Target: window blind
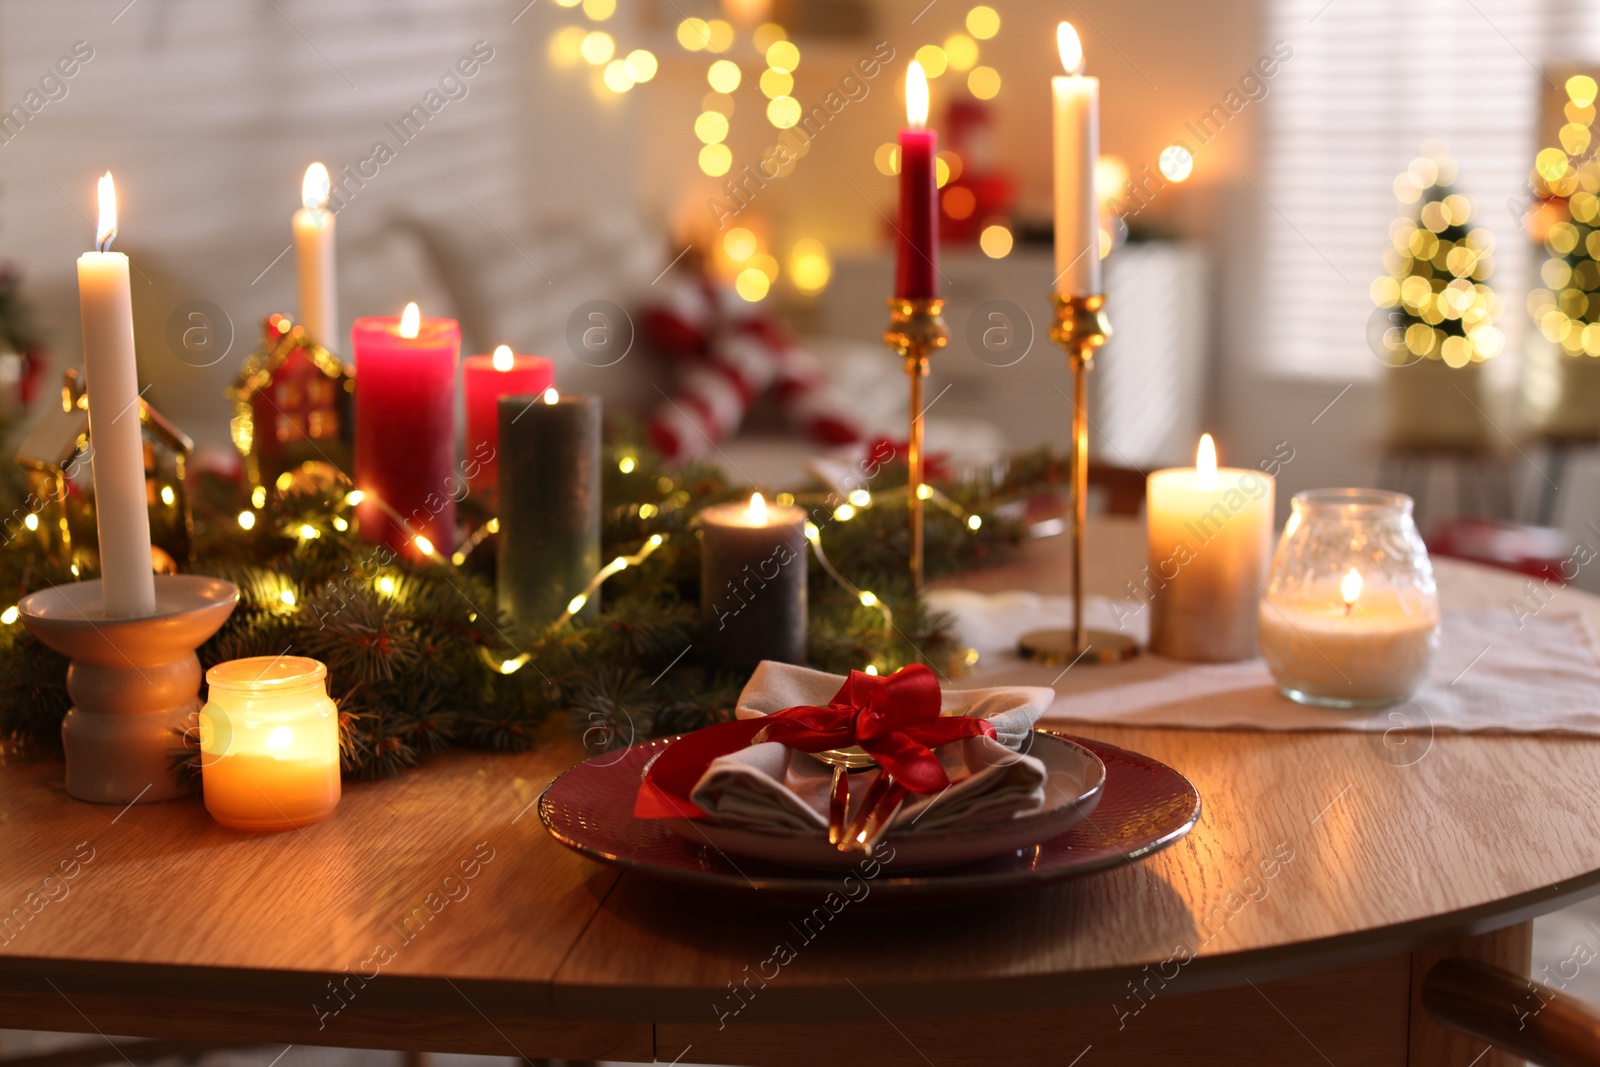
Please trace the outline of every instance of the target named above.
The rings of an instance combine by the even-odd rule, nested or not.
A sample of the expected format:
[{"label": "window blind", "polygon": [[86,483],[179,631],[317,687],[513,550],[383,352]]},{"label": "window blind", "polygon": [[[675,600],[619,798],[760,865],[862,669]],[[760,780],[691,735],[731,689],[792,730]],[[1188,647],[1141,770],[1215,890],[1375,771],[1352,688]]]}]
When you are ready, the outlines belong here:
[{"label": "window blind", "polygon": [[1379,273],[1389,225],[1404,209],[1393,193],[1393,181],[1431,137],[1441,137],[1460,168],[1454,189],[1475,201],[1474,223],[1494,234],[1496,269],[1490,281],[1505,302],[1501,322],[1510,359],[1530,328],[1524,302],[1537,257],[1507,202],[1520,202],[1535,152],[1544,63],[1596,55],[1595,13],[1551,0],[1275,0],[1269,6],[1269,39],[1287,41],[1295,51],[1273,83],[1259,180],[1255,181],[1262,238],[1258,365],[1271,374],[1349,380],[1375,377],[1382,366],[1367,343],[1371,282]]}]

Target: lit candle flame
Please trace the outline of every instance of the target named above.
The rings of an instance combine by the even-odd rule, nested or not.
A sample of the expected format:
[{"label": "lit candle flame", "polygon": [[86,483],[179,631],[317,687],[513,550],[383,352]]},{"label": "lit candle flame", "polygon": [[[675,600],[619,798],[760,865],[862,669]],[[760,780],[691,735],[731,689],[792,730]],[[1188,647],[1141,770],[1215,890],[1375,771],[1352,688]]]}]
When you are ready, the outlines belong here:
[{"label": "lit candle flame", "polygon": [[751,525],[765,525],[767,521],[767,506],[763,496],[760,492],[754,492],[749,502],[748,517]]},{"label": "lit candle flame", "polygon": [[545,390],[543,394],[543,402],[548,405],[553,405],[559,402],[560,396],[559,392],[553,385]]},{"label": "lit candle flame", "polygon": [[1352,567],[1342,578],[1340,584],[1340,593],[1345,605],[1345,610],[1347,614],[1351,611],[1355,603],[1361,595],[1364,583],[1361,575],[1356,568]]},{"label": "lit candle flame", "polygon": [[399,324],[398,333],[401,338],[414,339],[419,336],[421,318],[418,303],[412,302],[406,305]]},{"label": "lit candle flame", "polygon": [[926,74],[920,62],[913,60],[908,67],[905,86],[908,124],[915,128],[924,128],[927,122],[929,111],[929,94]]},{"label": "lit candle flame", "polygon": [[1203,433],[1197,449],[1196,466],[1202,487],[1209,490],[1216,488],[1218,464],[1214,440],[1209,433]]},{"label": "lit candle flame", "polygon": [[1069,75],[1082,75],[1085,64],[1083,47],[1077,32],[1071,23],[1063,21],[1058,26],[1058,47],[1062,64]]},{"label": "lit candle flame", "polygon": [[495,348],[492,358],[492,366],[497,371],[504,372],[509,371],[513,368],[514,362],[513,352],[508,345],[500,345]]},{"label": "lit candle flame", "polygon": [[320,213],[326,209],[331,193],[331,180],[326,167],[320,162],[314,162],[306,169],[302,186],[302,201],[305,208],[314,214]]},{"label": "lit candle flame", "polygon": [[108,252],[118,232],[116,193],[111,173],[107,171],[98,181],[98,196],[99,216],[96,241],[97,249],[102,252]]}]

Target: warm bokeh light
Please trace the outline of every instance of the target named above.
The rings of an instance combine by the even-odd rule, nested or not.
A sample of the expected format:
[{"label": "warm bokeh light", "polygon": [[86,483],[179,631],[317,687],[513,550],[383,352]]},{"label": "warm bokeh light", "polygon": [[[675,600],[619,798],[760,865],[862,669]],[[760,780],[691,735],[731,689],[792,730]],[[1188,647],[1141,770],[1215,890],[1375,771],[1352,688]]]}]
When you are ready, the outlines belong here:
[{"label": "warm bokeh light", "polygon": [[419,305],[414,302],[409,302],[405,307],[398,326],[398,336],[407,339],[415,339],[419,336],[421,319]]},{"label": "warm bokeh light", "polygon": [[968,88],[974,97],[980,100],[991,100],[999,93],[1001,86],[1001,79],[997,70],[990,66],[982,65],[973,69],[968,76]]},{"label": "warm bokeh light", "polygon": [[729,120],[723,115],[714,111],[708,111],[700,114],[695,121],[694,126],[695,135],[705,144],[716,144],[725,140],[729,131]]},{"label": "warm bokeh light", "polygon": [[794,86],[794,80],[792,74],[782,71],[769,68],[763,72],[759,80],[759,85],[764,95],[770,98],[774,98],[791,94]]},{"label": "warm bokeh light", "polygon": [[1069,74],[1075,75],[1083,73],[1085,60],[1083,48],[1079,35],[1071,23],[1063,21],[1058,25],[1057,38],[1058,50],[1063,68]]},{"label": "warm bokeh light", "polygon": [[747,268],[739,273],[735,280],[735,290],[740,297],[748,302],[757,302],[765,298],[770,288],[770,281],[764,273],[753,268]]},{"label": "warm bokeh light", "polygon": [[831,279],[832,267],[826,247],[819,241],[813,238],[802,238],[793,245],[790,256],[790,275],[797,289],[805,295],[814,295],[824,290]]},{"label": "warm bokeh light", "polygon": [[118,223],[117,202],[114,182],[111,172],[107,171],[98,181],[97,189],[98,209],[98,221],[96,235],[96,246],[101,251],[108,251],[118,232]]},{"label": "warm bokeh light", "polygon": [[608,63],[613,57],[615,52],[615,42],[610,35],[602,31],[592,31],[585,36],[580,47],[580,52],[584,60],[595,67]]},{"label": "warm bokeh light", "polygon": [[331,180],[326,167],[320,162],[313,162],[306,170],[302,185],[302,204],[309,212],[320,212],[326,208],[331,194]]},{"label": "warm bokeh light", "polygon": [[788,73],[795,71],[800,63],[800,53],[798,47],[790,41],[783,40],[774,43],[766,50],[765,55],[767,64],[770,68]]},{"label": "warm bokeh light", "polygon": [[711,64],[708,70],[707,77],[708,82],[715,91],[731,95],[740,84],[742,77],[740,69],[736,63],[726,59],[719,59]]},{"label": "warm bokeh light", "polygon": [[1119,198],[1122,194],[1129,181],[1129,171],[1127,165],[1118,155],[1102,154],[1097,158],[1094,173],[1094,183],[1096,198],[1103,206]]},{"label": "warm bokeh light", "polygon": [[709,41],[707,47],[715,53],[724,53],[733,45],[735,38],[735,32],[733,26],[728,21],[721,19],[712,19],[706,23]]},{"label": "warm bokeh light", "polygon": [[595,21],[603,21],[609,19],[615,12],[617,5],[616,0],[582,0],[582,8],[586,16]]},{"label": "warm bokeh light", "polygon": [[1564,86],[1569,99],[1580,107],[1587,107],[1593,104],[1600,87],[1592,76],[1579,74],[1568,78]]},{"label": "warm bokeh light", "polygon": [[874,165],[880,173],[889,176],[898,175],[900,167],[900,149],[897,143],[883,143],[874,151]]},{"label": "warm bokeh light", "polygon": [[752,41],[757,51],[764,55],[771,46],[779,41],[787,40],[787,32],[782,26],[776,23],[768,22],[757,27],[752,34]]},{"label": "warm bokeh light", "polygon": [[943,188],[951,179],[951,169],[949,163],[942,158],[935,158],[935,166],[936,188]]},{"label": "warm bokeh light", "polygon": [[706,144],[700,151],[698,158],[698,163],[703,173],[712,177],[719,177],[727,173],[731,166],[732,154],[725,144]]},{"label": "warm bokeh light", "polygon": [[1184,182],[1193,172],[1194,158],[1189,149],[1181,145],[1174,144],[1163,149],[1159,157],[1158,166],[1164,177],[1173,182]]},{"label": "warm bokeh light", "polygon": [[953,219],[964,220],[971,216],[976,207],[976,196],[964,186],[946,188],[941,198],[941,206],[946,215]]},{"label": "warm bokeh light", "polygon": [[792,96],[781,96],[770,101],[767,108],[767,116],[770,123],[778,129],[788,129],[794,127],[799,121],[802,114],[802,109],[798,101]]},{"label": "warm bokeh light", "polygon": [[973,38],[964,33],[957,32],[950,35],[944,42],[943,49],[952,70],[963,73],[971,69],[976,63],[979,56],[979,46]]},{"label": "warm bokeh light", "polygon": [[1013,248],[1014,239],[1011,230],[1004,224],[995,223],[986,226],[980,235],[979,244],[985,255],[993,259],[1005,258]]},{"label": "warm bokeh light", "polygon": [[769,254],[759,251],[748,260],[748,267],[759,271],[771,282],[777,279],[779,271],[779,266],[777,260]]},{"label": "warm bokeh light", "polygon": [[1000,27],[1000,16],[994,8],[986,5],[979,5],[968,11],[965,21],[967,30],[975,39],[984,40],[992,39],[998,32]]},{"label": "warm bokeh light", "polygon": [[953,182],[959,179],[963,171],[963,163],[960,155],[954,151],[947,150],[937,153],[937,159],[944,164],[947,181]]},{"label": "warm bokeh light", "polygon": [[916,128],[926,127],[929,111],[929,94],[926,75],[921,64],[914,59],[908,66],[905,83],[906,113],[909,126]]},{"label": "warm bokeh light", "polygon": [[511,348],[507,345],[499,345],[494,349],[491,360],[493,368],[497,371],[504,372],[510,371],[514,365],[514,355]]},{"label": "warm bokeh light", "polygon": [[616,93],[623,93],[632,89],[635,83],[627,62],[621,59],[616,59],[607,64],[602,75],[602,80],[608,89]]},{"label": "warm bokeh light", "polygon": [[[1373,280],[1369,292],[1376,306],[1397,312],[1380,336],[1386,362],[1401,366],[1420,359],[1437,360],[1455,369],[1496,357],[1504,349],[1504,335],[1495,324],[1503,311],[1499,296],[1486,284],[1493,272],[1493,236],[1485,227],[1467,228],[1474,215],[1472,201],[1460,194],[1447,192],[1456,165],[1444,154],[1417,158],[1395,181],[1396,190],[1410,193],[1401,202],[1421,202],[1414,218],[1398,217],[1389,227],[1390,246],[1382,253],[1386,275]],[[1585,352],[1583,315],[1588,300],[1579,287],[1568,288],[1572,273],[1562,258],[1575,251],[1580,237],[1573,221],[1553,224],[1544,236],[1549,258],[1540,277],[1551,289],[1535,289],[1529,297],[1528,307],[1540,331],[1574,355]],[[1592,210],[1580,193],[1569,202],[1575,213]],[[1600,286],[1600,270],[1590,264],[1594,285]],[[1600,332],[1593,337],[1595,354],[1600,354]],[[1560,170],[1568,169],[1563,156]]]},{"label": "warm bokeh light", "polygon": [[929,44],[923,46],[916,51],[914,59],[922,66],[927,77],[934,78],[942,76],[949,67],[949,60],[943,49],[936,45]]},{"label": "warm bokeh light", "polygon": [[708,24],[704,20],[690,17],[683,20],[679,23],[676,34],[679,44],[687,50],[696,51],[705,49],[710,44],[710,32]]},{"label": "warm bokeh light", "polygon": [[556,32],[551,39],[549,49],[551,58],[558,66],[567,67],[574,66],[583,61],[582,46],[587,33],[581,26],[568,26]]},{"label": "warm bokeh light", "polygon": [[745,262],[758,252],[759,244],[754,233],[745,227],[735,227],[725,234],[723,240],[723,249],[733,262]]},{"label": "warm bokeh light", "polygon": [[636,83],[644,83],[650,81],[656,74],[658,70],[658,61],[656,56],[647,49],[637,49],[630,52],[626,58],[628,72]]}]

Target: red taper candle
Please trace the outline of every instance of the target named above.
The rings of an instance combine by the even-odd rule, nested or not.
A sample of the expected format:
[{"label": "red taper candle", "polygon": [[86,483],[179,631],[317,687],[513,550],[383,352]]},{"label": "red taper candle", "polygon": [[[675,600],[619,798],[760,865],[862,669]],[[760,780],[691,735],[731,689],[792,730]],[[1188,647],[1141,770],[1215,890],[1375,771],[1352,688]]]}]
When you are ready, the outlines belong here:
[{"label": "red taper candle", "polygon": [[930,298],[937,295],[937,189],[936,174],[937,132],[926,127],[928,112],[928,88],[925,74],[919,62],[913,61],[908,68],[906,83],[908,127],[899,131],[898,141],[901,154],[897,261],[895,295],[904,299]]}]

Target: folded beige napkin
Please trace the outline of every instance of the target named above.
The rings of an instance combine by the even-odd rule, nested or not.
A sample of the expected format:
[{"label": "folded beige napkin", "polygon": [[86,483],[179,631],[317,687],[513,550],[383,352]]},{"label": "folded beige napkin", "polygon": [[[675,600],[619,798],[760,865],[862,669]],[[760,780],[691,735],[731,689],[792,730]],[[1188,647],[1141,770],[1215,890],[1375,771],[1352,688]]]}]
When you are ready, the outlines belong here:
[{"label": "folded beige napkin", "polygon": [[[989,719],[999,740],[978,736],[936,750],[952,785],[940,794],[910,795],[891,827],[899,833],[926,832],[1036,811],[1045,801],[1046,768],[1039,760],[1020,751],[1033,725],[1056,697],[1047,687],[1008,687],[973,690],[942,690],[943,712]],[[752,745],[713,761],[690,795],[695,804],[720,821],[764,832],[825,832],[832,768],[806,753],[796,752],[775,741]],[[842,676],[764,660],[741,693],[736,711],[739,718],[758,717],[796,705],[826,705],[846,680]],[[857,771],[851,775],[852,815],[880,771]]]}]

